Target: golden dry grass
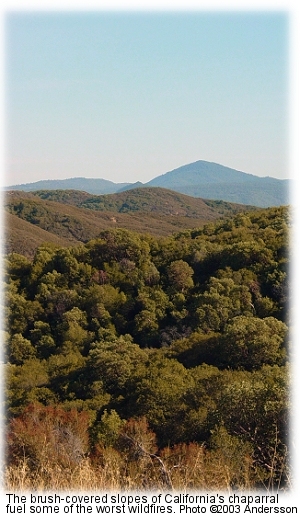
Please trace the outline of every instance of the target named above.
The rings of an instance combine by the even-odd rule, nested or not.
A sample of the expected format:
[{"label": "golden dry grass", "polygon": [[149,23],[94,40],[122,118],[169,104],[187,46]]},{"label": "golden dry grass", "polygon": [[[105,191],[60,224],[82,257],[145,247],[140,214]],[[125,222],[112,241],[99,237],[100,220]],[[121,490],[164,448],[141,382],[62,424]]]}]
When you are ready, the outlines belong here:
[{"label": "golden dry grass", "polygon": [[191,445],[186,447],[185,453],[175,455],[166,449],[164,453],[164,460],[163,465],[147,456],[140,457],[135,460],[125,457],[113,448],[105,448],[100,458],[93,462],[88,456],[75,466],[62,467],[54,463],[49,463],[34,470],[29,465],[25,459],[17,464],[6,468],[4,478],[4,488],[16,492],[32,490],[41,492],[51,490],[56,490],[65,492],[77,490],[92,492],[96,490],[114,491],[119,490],[125,492],[136,490],[152,491],[157,490],[188,490],[199,489],[207,491],[224,490],[229,492],[232,488],[232,482],[235,482],[235,488],[242,490],[252,489],[254,472],[250,461],[241,461],[242,472],[239,476],[239,483],[236,482],[235,465],[226,464],[221,453],[208,453],[199,445]]}]

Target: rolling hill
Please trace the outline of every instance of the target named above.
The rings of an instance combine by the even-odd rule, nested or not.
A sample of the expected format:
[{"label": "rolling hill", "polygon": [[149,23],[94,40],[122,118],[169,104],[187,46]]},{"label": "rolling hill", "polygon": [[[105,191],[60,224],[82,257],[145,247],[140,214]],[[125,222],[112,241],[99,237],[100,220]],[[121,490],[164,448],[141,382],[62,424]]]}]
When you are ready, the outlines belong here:
[{"label": "rolling hill", "polygon": [[245,206],[237,204],[220,201],[214,201],[191,197],[174,191],[163,188],[149,187],[143,187],[108,195],[104,195],[92,196],[88,193],[69,190],[56,190],[46,191],[40,190],[32,193],[45,200],[50,200],[76,206],[82,208],[90,209],[100,211],[111,211],[119,213],[146,213],[173,216],[179,216],[199,218],[207,220],[213,219],[222,215],[245,210]]},{"label": "rolling hill", "polygon": [[5,209],[8,214],[6,225],[6,241],[5,248],[7,252],[17,252],[31,258],[39,244],[46,242],[51,242],[57,245],[66,246],[83,243],[97,237],[101,231],[111,228],[126,228],[137,232],[150,234],[156,236],[165,236],[183,230],[202,226],[206,223],[218,220],[224,216],[229,216],[254,208],[218,201],[208,201],[187,196],[161,188],[135,188],[137,189],[111,195],[93,196],[85,192],[79,192],[72,190],[41,191],[33,193],[18,191],[7,192],[4,201]]}]

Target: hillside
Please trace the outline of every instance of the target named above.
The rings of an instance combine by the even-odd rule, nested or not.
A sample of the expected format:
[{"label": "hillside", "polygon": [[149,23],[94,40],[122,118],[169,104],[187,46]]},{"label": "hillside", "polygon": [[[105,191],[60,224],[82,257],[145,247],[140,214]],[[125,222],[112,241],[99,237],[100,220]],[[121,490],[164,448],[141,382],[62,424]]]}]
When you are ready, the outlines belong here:
[{"label": "hillside", "polygon": [[84,191],[95,195],[112,194],[143,187],[160,187],[191,196],[257,206],[266,207],[285,205],[289,203],[289,181],[276,179],[271,177],[260,177],[214,163],[200,160],[190,164],[185,165],[156,177],[144,185],[140,182],[132,183],[116,183],[103,179],[75,178],[60,180],[49,180],[6,187],[5,191],[20,190],[28,192],[46,190],[69,190]]},{"label": "hillside", "polygon": [[33,258],[36,250],[42,243],[51,243],[60,247],[70,247],[79,244],[80,242],[71,238],[68,239],[47,231],[20,218],[15,215],[6,212],[4,221],[5,229],[5,249],[7,253],[16,252],[20,254],[25,254],[29,258]]},{"label": "hillside", "polygon": [[226,215],[252,208],[237,204],[230,204],[220,201],[209,201],[184,195],[177,192],[162,188],[148,187],[141,187],[131,190],[123,191],[119,193],[108,195],[100,195],[91,197],[88,193],[69,190],[65,191],[61,190],[49,191],[36,191],[34,194],[45,200],[50,200],[76,206],[80,208],[85,208],[100,211],[111,211],[119,213],[152,213],[171,216],[182,216],[198,218],[209,220],[214,219],[226,213]]},{"label": "hillside", "polygon": [[[71,190],[43,191],[32,193],[17,191],[7,192],[5,199],[5,210],[16,218],[7,220],[7,238],[6,247],[9,252],[15,251],[31,258],[36,247],[45,241],[63,245],[67,246],[76,243],[84,243],[98,236],[101,231],[114,228],[123,228],[142,233],[148,233],[155,236],[166,236],[184,229],[189,229],[202,226],[206,223],[215,221],[224,216],[235,214],[248,209],[244,206],[215,201],[204,201],[159,188],[136,188],[138,189],[117,194],[91,197],[88,193]],[[27,240],[23,240],[22,236],[25,223]]]}]

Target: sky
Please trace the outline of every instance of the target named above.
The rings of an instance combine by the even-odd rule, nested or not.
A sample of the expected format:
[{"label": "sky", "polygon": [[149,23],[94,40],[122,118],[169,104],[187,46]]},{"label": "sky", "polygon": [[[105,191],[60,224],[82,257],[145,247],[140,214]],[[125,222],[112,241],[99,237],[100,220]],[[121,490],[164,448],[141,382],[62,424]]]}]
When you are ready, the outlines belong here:
[{"label": "sky", "polygon": [[287,11],[204,11],[117,11],[58,11],[6,11],[4,19],[5,57],[5,186],[47,179],[61,179],[73,177],[103,178],[116,182],[146,182],[159,175],[183,165],[199,160],[211,161],[255,175],[289,179],[289,17]]}]

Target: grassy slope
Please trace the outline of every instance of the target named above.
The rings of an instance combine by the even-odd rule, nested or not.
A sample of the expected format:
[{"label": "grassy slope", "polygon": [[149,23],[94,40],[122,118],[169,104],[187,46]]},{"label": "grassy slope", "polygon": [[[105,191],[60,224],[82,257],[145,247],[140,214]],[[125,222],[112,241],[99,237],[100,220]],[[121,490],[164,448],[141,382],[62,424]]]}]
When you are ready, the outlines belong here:
[{"label": "grassy slope", "polygon": [[7,253],[16,252],[20,254],[24,254],[29,258],[33,258],[36,249],[43,243],[52,243],[58,246],[65,247],[73,246],[80,243],[78,241],[65,239],[42,229],[16,216],[6,212],[4,220],[5,232],[5,248]]}]

